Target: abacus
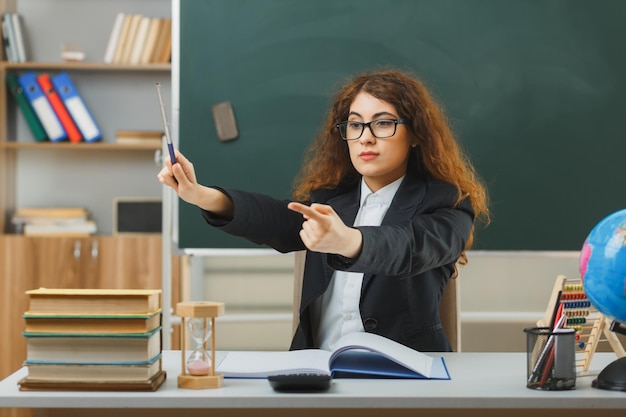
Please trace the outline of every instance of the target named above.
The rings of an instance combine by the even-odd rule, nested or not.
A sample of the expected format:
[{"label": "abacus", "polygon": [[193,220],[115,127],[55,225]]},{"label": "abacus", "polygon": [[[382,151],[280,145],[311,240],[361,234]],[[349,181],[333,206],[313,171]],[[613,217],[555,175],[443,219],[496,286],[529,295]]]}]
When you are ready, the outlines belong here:
[{"label": "abacus", "polygon": [[545,327],[552,325],[554,314],[562,305],[562,312],[566,317],[565,327],[576,329],[576,350],[577,354],[576,367],[579,373],[588,371],[594,354],[600,342],[607,342],[618,357],[626,357],[626,351],[616,335],[610,328],[611,324],[609,320],[593,306],[585,294],[582,281],[578,279],[569,279],[563,275],[558,275],[555,282],[548,304],[544,318],[538,321],[536,325]]}]

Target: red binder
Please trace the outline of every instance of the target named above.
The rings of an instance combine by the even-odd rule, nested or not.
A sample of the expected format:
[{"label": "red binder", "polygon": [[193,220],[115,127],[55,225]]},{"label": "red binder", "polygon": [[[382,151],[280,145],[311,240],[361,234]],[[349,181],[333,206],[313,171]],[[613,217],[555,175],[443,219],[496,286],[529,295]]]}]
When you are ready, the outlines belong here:
[{"label": "red binder", "polygon": [[82,141],[82,136],[75,123],[66,108],[63,102],[57,93],[52,84],[50,77],[46,72],[37,77],[38,82],[43,91],[68,135],[69,140],[74,143]]}]

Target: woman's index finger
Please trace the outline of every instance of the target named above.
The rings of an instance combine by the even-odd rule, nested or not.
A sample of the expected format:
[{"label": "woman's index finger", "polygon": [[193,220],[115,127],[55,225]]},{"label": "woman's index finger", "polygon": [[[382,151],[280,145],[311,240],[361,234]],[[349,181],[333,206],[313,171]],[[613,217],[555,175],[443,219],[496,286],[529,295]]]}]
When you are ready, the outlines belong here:
[{"label": "woman's index finger", "polygon": [[291,202],[288,204],[288,208],[293,211],[297,212],[303,215],[308,217],[311,212],[311,208],[301,203],[295,202]]},{"label": "woman's index finger", "polygon": [[326,214],[322,208],[326,206],[317,205],[315,206],[319,206],[319,210],[312,206],[308,206],[301,203],[296,202],[292,202],[288,204],[288,208],[294,211],[298,212],[308,219],[309,218],[320,219]]}]

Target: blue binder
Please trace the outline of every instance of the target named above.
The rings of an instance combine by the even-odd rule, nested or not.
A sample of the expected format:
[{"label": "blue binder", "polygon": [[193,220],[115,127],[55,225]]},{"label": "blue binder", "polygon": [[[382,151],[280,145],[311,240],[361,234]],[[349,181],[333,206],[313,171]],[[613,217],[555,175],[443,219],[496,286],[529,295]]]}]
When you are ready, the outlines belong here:
[{"label": "blue binder", "polygon": [[93,142],[101,139],[102,135],[101,131],[87,107],[84,101],[78,92],[72,80],[66,72],[62,72],[51,78],[52,83],[55,89],[62,100],[81,133],[85,142]]},{"label": "blue binder", "polygon": [[22,112],[23,115],[36,141],[47,141],[48,139],[47,135],[37,115],[31,106],[29,101],[19,83],[17,74],[12,72],[7,72],[5,77],[8,88]]},{"label": "blue binder", "polygon": [[57,142],[66,139],[67,135],[62,125],[47,98],[38,83],[36,74],[32,71],[19,75],[18,81],[24,93],[45,130],[48,137],[52,142]]}]

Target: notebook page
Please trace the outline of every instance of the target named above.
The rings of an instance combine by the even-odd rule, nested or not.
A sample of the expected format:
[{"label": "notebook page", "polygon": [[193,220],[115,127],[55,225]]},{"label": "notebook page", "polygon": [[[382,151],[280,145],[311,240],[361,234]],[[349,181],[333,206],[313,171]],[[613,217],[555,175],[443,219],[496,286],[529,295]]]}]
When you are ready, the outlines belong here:
[{"label": "notebook page", "polygon": [[241,378],[262,378],[272,375],[298,373],[318,373],[329,374],[328,363],[330,352],[317,349],[304,349],[306,350],[286,351],[236,351],[228,352],[220,363],[216,367],[216,373],[222,373],[224,377]]}]

